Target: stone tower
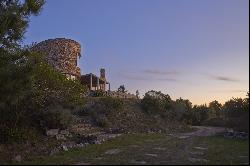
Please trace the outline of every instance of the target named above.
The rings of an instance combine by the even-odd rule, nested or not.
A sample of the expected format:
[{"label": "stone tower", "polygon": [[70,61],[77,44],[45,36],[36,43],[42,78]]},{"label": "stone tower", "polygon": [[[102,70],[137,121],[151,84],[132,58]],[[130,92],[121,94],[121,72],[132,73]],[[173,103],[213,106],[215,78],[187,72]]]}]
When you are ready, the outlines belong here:
[{"label": "stone tower", "polygon": [[64,74],[69,78],[73,79],[78,78],[82,77],[81,76],[80,68],[76,66],[78,65],[77,64],[78,56],[80,59],[81,55],[80,53],[81,51],[81,47],[79,43],[75,41],[70,39],[61,38],[58,38],[54,39],[49,39],[41,42],[37,44],[33,47],[33,50],[43,53],[46,57],[46,59],[50,65]]}]

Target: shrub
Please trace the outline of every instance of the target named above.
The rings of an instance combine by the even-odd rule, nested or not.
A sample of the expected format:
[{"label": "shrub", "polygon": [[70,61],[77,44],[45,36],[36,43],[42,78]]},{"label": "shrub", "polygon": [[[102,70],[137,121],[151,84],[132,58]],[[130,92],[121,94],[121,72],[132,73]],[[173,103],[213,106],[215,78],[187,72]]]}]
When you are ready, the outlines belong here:
[{"label": "shrub", "polygon": [[105,97],[106,96],[106,92],[102,90],[97,90],[93,92],[92,96],[95,97]]},{"label": "shrub", "polygon": [[29,127],[23,128],[19,127],[15,128],[11,128],[5,127],[7,128],[0,128],[0,143],[10,142],[9,143],[15,142],[20,143],[26,140],[33,140],[37,139],[40,134],[35,128]]},{"label": "shrub", "polygon": [[50,129],[54,128],[65,129],[69,127],[72,123],[73,121],[73,117],[69,109],[66,109],[60,106],[55,106],[47,111],[43,111],[41,114],[41,118],[40,123],[42,128],[45,129]]},{"label": "shrub", "polygon": [[208,113],[209,112],[209,108],[205,105],[194,105],[194,106],[191,110],[187,111],[183,114],[183,121],[189,124],[194,125],[200,125],[206,120],[209,118]]},{"label": "shrub", "polygon": [[226,124],[225,120],[222,118],[211,118],[207,120],[206,119],[203,123],[202,121],[202,125],[207,126],[211,126],[224,127]]},{"label": "shrub", "polygon": [[111,110],[109,109],[113,110],[122,109],[124,103],[123,103],[122,99],[109,97],[105,97],[100,99],[100,104],[102,104],[106,110]]},{"label": "shrub", "polygon": [[107,117],[104,115],[98,115],[100,116],[95,116],[94,121],[95,122],[97,126],[102,127],[106,127],[110,126],[110,124]]},{"label": "shrub", "polygon": [[166,95],[162,93],[159,91],[159,92],[151,90],[147,92],[141,102],[144,110],[149,113],[160,112],[164,112],[169,108],[170,108],[171,99],[169,95]]},{"label": "shrub", "polygon": [[78,115],[89,115],[92,119],[93,122],[97,125],[101,127],[106,127],[110,126],[108,115],[113,112],[118,112],[118,111],[123,109],[124,105],[123,100],[118,98],[106,97],[102,97],[104,98],[90,98],[83,108],[78,113]]},{"label": "shrub", "polygon": [[249,132],[249,95],[248,98],[243,99],[239,98],[234,98],[226,102],[223,107],[224,115],[225,113],[226,126],[232,128],[236,130],[241,131]]}]

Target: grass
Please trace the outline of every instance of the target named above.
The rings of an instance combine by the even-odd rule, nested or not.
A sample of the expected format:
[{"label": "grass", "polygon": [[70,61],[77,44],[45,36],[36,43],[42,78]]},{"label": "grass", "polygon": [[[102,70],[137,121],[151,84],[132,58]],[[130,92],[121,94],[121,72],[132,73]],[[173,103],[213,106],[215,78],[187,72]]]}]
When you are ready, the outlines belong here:
[{"label": "grass", "polygon": [[[151,134],[127,134],[104,143],[100,145],[90,145],[84,148],[73,149],[66,152],[63,152],[53,156],[31,158],[25,161],[18,163],[11,163],[14,164],[61,164],[75,164],[79,163],[102,164],[109,164],[113,165],[118,164],[169,164],[245,164],[249,162],[249,140],[237,140],[225,139],[219,136],[213,137],[196,137],[185,139],[179,139],[164,135],[165,134]],[[203,154],[194,156],[191,152],[200,151],[194,148],[196,146],[207,148],[206,150],[202,150]],[[106,151],[111,149],[120,149],[120,153],[111,155],[105,154]],[[189,160],[190,157],[195,158],[200,158],[208,160],[207,162],[196,162],[194,163]]]},{"label": "grass", "polygon": [[226,164],[230,165],[235,164],[245,164],[249,163],[249,140],[230,139],[226,139],[222,137],[216,136],[218,137],[211,137],[197,138],[196,143],[197,144],[199,145],[208,147],[208,149],[204,157],[209,160],[207,164]]}]

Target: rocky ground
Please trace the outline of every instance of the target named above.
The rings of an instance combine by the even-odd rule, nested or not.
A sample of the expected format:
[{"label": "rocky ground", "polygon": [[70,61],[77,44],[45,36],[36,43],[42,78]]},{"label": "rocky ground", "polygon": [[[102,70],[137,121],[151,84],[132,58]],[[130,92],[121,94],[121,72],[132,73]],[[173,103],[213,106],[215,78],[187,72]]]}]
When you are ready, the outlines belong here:
[{"label": "rocky ground", "polygon": [[216,136],[224,132],[225,128],[205,127],[195,127],[197,131],[186,133],[182,133],[164,134],[160,133],[128,134],[118,135],[119,137],[106,141],[100,144],[93,144],[80,148],[67,149],[66,151],[46,157],[33,158],[18,163],[20,164],[73,164],[80,165],[103,164],[134,164],[138,165],[153,164],[249,164],[249,140],[233,139],[224,138],[223,136]]}]

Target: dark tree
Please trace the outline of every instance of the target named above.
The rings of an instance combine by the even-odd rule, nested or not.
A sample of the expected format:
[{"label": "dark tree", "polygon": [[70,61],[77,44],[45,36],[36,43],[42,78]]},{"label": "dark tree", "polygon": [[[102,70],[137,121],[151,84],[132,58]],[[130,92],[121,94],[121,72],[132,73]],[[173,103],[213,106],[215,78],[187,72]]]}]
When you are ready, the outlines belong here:
[{"label": "dark tree", "polygon": [[118,92],[126,93],[125,88],[125,87],[126,86],[122,85],[118,88]]},{"label": "dark tree", "polygon": [[139,92],[140,91],[136,90],[136,96],[138,100],[139,98]]},{"label": "dark tree", "polygon": [[30,15],[38,15],[44,3],[44,0],[27,0],[23,1],[17,0],[1,0],[0,3],[0,48],[6,48],[8,49],[13,48],[17,46],[18,42],[22,40],[23,36],[28,25]]},{"label": "dark tree", "polygon": [[209,103],[209,108],[210,118],[216,118],[214,117],[220,118],[221,116],[222,104],[221,104],[217,101],[216,100]]}]

